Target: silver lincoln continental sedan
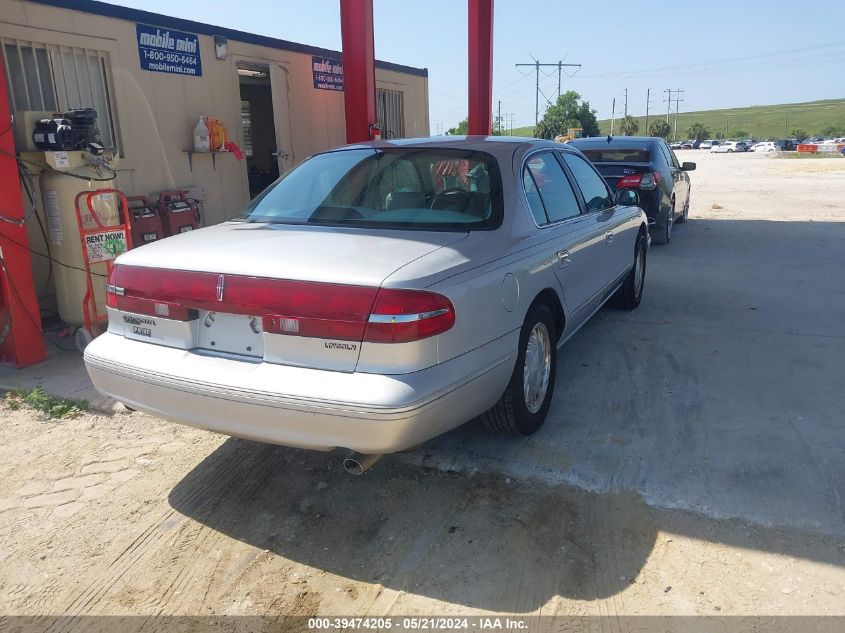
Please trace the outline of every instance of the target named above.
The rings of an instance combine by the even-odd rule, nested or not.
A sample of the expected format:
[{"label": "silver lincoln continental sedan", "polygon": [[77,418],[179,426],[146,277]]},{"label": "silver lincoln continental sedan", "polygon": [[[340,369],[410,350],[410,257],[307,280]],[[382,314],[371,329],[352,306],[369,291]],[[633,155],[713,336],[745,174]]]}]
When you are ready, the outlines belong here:
[{"label": "silver lincoln continental sedan", "polygon": [[108,330],[85,349],[85,362],[96,389],[134,408],[186,424],[252,440],[320,450],[343,448],[370,455],[404,451],[478,416],[495,431],[517,435],[535,433],[547,415],[554,389],[557,351],[610,297],[625,310],[637,307],[642,296],[650,237],[636,192],[626,188],[615,194],[578,150],[550,141],[509,137],[442,137],[384,141],[348,146],[311,157],[263,192],[238,219],[143,246],[119,256],[107,288]]}]

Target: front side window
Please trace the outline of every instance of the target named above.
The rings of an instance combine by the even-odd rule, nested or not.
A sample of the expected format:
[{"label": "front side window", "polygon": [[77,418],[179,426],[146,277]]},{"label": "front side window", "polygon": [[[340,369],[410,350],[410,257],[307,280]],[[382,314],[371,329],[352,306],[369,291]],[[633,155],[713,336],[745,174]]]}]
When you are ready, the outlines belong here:
[{"label": "front side window", "polygon": [[602,178],[585,159],[578,155],[564,152],[563,158],[573,175],[585,199],[587,212],[601,211],[614,205],[613,199],[607,186]]},{"label": "front side window", "polygon": [[536,223],[541,226],[545,224],[557,222],[580,214],[580,208],[575,194],[570,183],[558,162],[551,153],[542,153],[529,158],[524,169],[523,182],[527,199]]},{"label": "front side window", "polygon": [[321,224],[426,230],[481,230],[497,228],[502,222],[503,210],[501,178],[495,158],[482,152],[453,149],[390,148],[344,150],[317,155],[286,174],[248,206],[243,219],[248,221],[293,224]]}]

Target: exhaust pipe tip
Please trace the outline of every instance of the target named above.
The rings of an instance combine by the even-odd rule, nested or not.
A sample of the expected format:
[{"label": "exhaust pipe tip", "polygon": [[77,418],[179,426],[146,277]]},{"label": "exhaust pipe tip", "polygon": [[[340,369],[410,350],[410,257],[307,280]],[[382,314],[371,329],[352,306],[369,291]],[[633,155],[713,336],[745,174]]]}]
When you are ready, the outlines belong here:
[{"label": "exhaust pipe tip", "polygon": [[380,459],[383,455],[370,455],[353,453],[343,460],[343,467],[346,472],[354,476],[361,476]]}]

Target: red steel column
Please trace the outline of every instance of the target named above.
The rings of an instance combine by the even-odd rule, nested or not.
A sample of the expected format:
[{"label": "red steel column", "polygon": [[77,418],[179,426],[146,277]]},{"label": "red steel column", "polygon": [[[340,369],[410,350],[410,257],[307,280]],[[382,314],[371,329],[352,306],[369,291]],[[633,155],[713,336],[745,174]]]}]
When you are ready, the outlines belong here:
[{"label": "red steel column", "polygon": [[44,360],[46,355],[40,320],[40,314],[33,281],[24,210],[12,132],[3,53],[0,49],[0,213],[5,220],[0,221],[0,298],[0,363],[24,367]]},{"label": "red steel column", "polygon": [[468,93],[469,97],[468,112],[468,135],[492,135],[493,29],[493,0],[468,0]]},{"label": "red steel column", "polygon": [[371,140],[371,126],[377,123],[373,17],[373,0],[340,0],[342,39],[346,133],[348,143]]}]

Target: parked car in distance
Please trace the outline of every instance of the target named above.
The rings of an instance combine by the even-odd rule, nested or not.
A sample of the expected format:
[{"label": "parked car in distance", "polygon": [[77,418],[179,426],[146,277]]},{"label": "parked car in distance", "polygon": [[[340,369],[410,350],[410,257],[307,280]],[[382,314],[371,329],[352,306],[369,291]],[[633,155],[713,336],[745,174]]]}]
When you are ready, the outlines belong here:
[{"label": "parked car in distance", "polygon": [[713,145],[713,141],[711,140],[705,140],[700,143],[699,149],[711,149]]},{"label": "parked car in distance", "polygon": [[648,218],[650,231],[658,243],[666,244],[670,243],[674,223],[684,223],[688,220],[691,187],[688,172],[694,170],[696,166],[693,162],[680,163],[674,153],[664,140],[658,137],[614,137],[609,140],[602,137],[574,139],[567,144],[578,148],[593,163],[611,187],[618,191],[622,189],[633,189],[638,192],[641,206]]},{"label": "parked car in distance", "polygon": [[744,152],[748,150],[744,143],[736,141],[728,141],[720,144],[720,145],[712,147],[710,151],[713,153],[727,153]]},{"label": "parked car in distance", "polygon": [[673,150],[682,148],[682,143],[678,141],[675,141],[668,145]]},{"label": "parked car in distance", "polygon": [[774,142],[769,141],[757,143],[753,146],[752,151],[757,152],[773,152],[778,151],[778,147]]},{"label": "parked car in distance", "polygon": [[284,175],[250,203],[241,218],[146,245],[118,256],[107,286],[108,330],[85,348],[84,361],[96,389],[131,407],[186,424],[252,440],[320,450],[342,448],[373,455],[409,449],[479,415],[495,431],[519,435],[533,434],[545,420],[554,391],[557,352],[611,296],[629,310],[641,303],[650,237],[636,190],[613,191],[587,159],[573,147],[549,141],[511,137],[442,137],[367,142],[317,154]]},{"label": "parked car in distance", "polygon": [[686,141],[682,143],[681,144],[680,149],[694,149],[694,143],[691,141]]}]

